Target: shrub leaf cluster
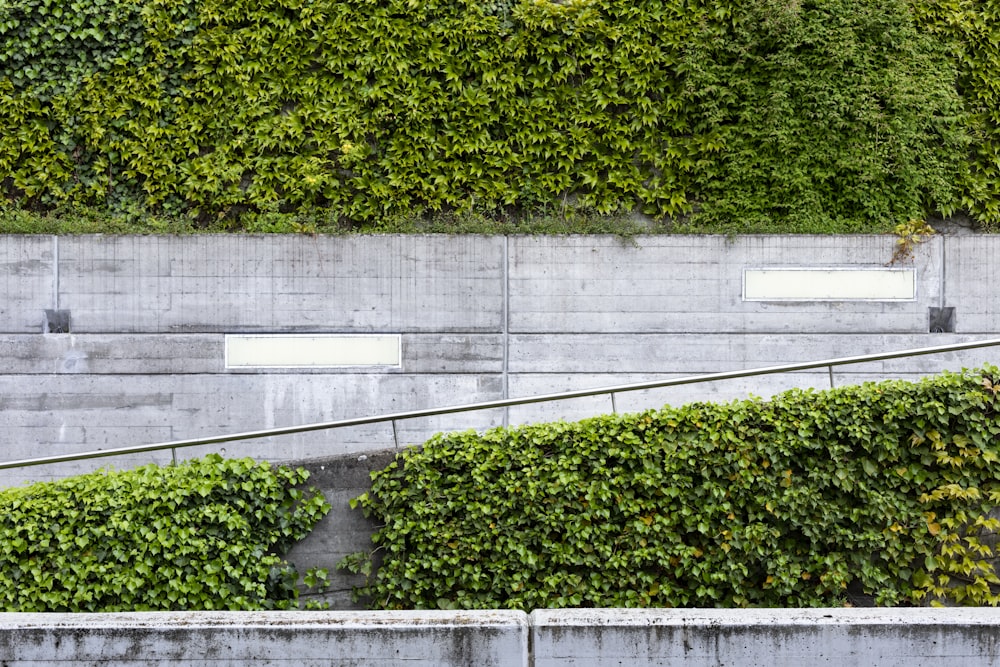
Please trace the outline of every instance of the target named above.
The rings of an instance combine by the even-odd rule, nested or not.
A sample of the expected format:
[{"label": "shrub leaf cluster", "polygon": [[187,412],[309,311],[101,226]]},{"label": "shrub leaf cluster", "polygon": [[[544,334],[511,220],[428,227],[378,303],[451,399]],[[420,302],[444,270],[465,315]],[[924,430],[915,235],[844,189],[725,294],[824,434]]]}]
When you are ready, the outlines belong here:
[{"label": "shrub leaf cluster", "polygon": [[904,0],[644,0],[630,4],[613,0],[384,0],[74,0],[9,0],[0,21],[0,194],[21,208],[40,210],[87,205],[133,214],[137,210],[193,216],[205,225],[246,215],[325,211],[334,219],[360,223],[408,212],[478,211],[490,214],[555,206],[607,213],[636,210],[680,223],[703,221],[737,232],[764,227],[778,231],[887,231],[902,221],[966,207],[985,225],[1000,224],[997,95],[1000,48],[993,0],[958,0],[912,5]]},{"label": "shrub leaf cluster", "polygon": [[1000,499],[1000,369],[988,366],[980,370],[946,373],[917,382],[889,381],[819,391],[794,389],[769,399],[692,404],[635,414],[436,436],[421,447],[404,451],[386,468],[373,474],[373,487],[354,502],[382,525],[373,538],[373,553],[351,555],[343,565],[370,576],[358,591],[379,608],[756,607],[843,606],[872,600],[880,606],[937,603],[997,604],[1000,600],[992,536],[1000,523],[989,515]]},{"label": "shrub leaf cluster", "polygon": [[[95,612],[169,610],[246,610],[295,608],[298,604],[299,572],[281,558],[291,545],[305,536],[330,508],[320,492],[301,489],[309,473],[245,459],[229,461],[215,455],[169,467],[147,466],[132,471],[106,471],[0,491],[0,610],[22,612]],[[325,572],[309,571],[303,578],[312,585],[325,581]]]}]

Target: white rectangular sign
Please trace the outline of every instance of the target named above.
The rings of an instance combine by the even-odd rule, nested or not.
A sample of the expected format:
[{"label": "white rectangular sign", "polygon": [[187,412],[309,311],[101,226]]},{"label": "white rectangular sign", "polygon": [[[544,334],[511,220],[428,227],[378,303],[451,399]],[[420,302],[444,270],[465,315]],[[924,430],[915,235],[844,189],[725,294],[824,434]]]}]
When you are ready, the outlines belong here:
[{"label": "white rectangular sign", "polygon": [[311,368],[365,366],[382,366],[399,367],[401,363],[401,336],[397,334],[352,335],[344,334],[254,334],[248,335],[226,335],[225,340],[225,361],[227,369],[254,368]]},{"label": "white rectangular sign", "polygon": [[744,301],[851,301],[911,301],[915,299],[915,271],[911,269],[880,268],[757,268],[744,270]]}]

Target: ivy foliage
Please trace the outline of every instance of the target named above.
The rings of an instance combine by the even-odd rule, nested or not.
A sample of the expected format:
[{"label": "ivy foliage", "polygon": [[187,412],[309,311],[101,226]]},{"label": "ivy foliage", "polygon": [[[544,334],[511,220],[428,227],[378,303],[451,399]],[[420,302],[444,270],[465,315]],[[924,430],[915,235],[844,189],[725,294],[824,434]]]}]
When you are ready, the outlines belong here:
[{"label": "ivy foliage", "polygon": [[683,64],[701,124],[720,137],[721,150],[711,169],[711,178],[699,178],[697,190],[703,216],[718,221],[736,221],[753,229],[758,220],[779,219],[788,231],[828,227],[865,233],[873,220],[923,219],[929,210],[952,214],[960,198],[960,177],[966,170],[968,145],[961,98],[955,92],[956,66],[946,55],[946,47],[918,31],[909,8],[903,2],[872,3],[867,0],[826,0],[819,2],[764,0],[733,8],[726,23],[707,23],[693,43]]},{"label": "ivy foliage", "polygon": [[343,565],[370,576],[359,592],[381,608],[764,607],[836,606],[850,603],[852,595],[872,597],[879,606],[938,602],[996,605],[1000,600],[991,535],[1000,525],[988,513],[1000,500],[1000,369],[987,366],[980,370],[944,374],[917,382],[889,381],[820,391],[794,390],[763,400],[692,404],[636,414],[436,436],[421,447],[404,451],[386,468],[373,474],[373,487],[354,502],[383,525],[373,537],[375,552],[350,556]]},{"label": "ivy foliage", "polygon": [[[887,231],[904,220],[967,204],[987,223],[1000,222],[996,201],[995,136],[982,128],[990,101],[967,102],[995,87],[995,51],[976,45],[980,66],[972,77],[957,47],[993,28],[958,30],[934,12],[919,13],[934,30],[914,27],[915,12],[902,0],[714,0],[645,0],[634,4],[607,0],[383,0],[13,0],[0,22],[0,192],[20,207],[44,210],[82,204],[119,210],[191,215],[205,224],[255,214],[326,210],[335,218],[362,224],[412,211],[478,211],[493,214],[557,205],[605,213],[634,210],[683,222],[699,216],[741,232],[740,221],[773,221],[787,231]],[[961,0],[963,16],[986,17],[990,0]],[[972,167],[964,160],[970,134],[976,141]]]},{"label": "ivy foliage", "polygon": [[966,124],[972,142],[969,153],[969,169],[962,171],[962,206],[993,231],[1000,229],[1000,3],[995,0],[913,0],[912,4],[916,18],[924,31],[946,44],[958,69],[958,90],[964,101],[967,113]]},{"label": "ivy foliage", "polygon": [[[237,610],[288,609],[297,607],[299,572],[281,557],[294,543],[304,537],[330,508],[317,490],[300,490],[309,473],[247,460],[226,460],[213,455],[170,467],[147,466],[131,471],[106,471],[0,491],[0,611],[55,612],[178,610]],[[308,586],[325,581],[325,571],[309,571],[303,576]]]},{"label": "ivy foliage", "polygon": [[140,4],[131,0],[94,0],[67,2],[55,0],[5,0],[0,21],[0,34],[4,39],[4,47],[0,52],[0,70],[8,77],[14,89],[31,89],[44,101],[50,95],[74,88],[84,79],[98,72],[106,71],[118,60],[134,61],[142,56],[144,27],[140,15]]}]

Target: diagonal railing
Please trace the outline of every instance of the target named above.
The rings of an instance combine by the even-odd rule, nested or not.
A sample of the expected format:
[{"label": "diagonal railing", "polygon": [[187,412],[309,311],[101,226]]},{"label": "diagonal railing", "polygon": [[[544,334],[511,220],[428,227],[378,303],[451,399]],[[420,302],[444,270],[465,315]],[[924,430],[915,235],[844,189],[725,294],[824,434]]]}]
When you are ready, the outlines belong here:
[{"label": "diagonal railing", "polygon": [[1000,339],[984,340],[888,352],[827,359],[817,361],[697,375],[664,380],[626,384],[597,388],[481,402],[452,406],[390,413],[366,417],[344,419],[199,438],[179,440],[149,444],[9,461],[0,463],[0,470],[7,469],[167,450],[174,452],[175,461],[177,449],[317,431],[391,422],[395,446],[399,448],[396,423],[403,420],[532,404],[577,398],[606,395],[611,397],[612,411],[617,412],[615,397],[619,393],[785,373],[822,368],[828,368],[831,388],[833,384],[833,367],[990,347],[1000,345]]}]

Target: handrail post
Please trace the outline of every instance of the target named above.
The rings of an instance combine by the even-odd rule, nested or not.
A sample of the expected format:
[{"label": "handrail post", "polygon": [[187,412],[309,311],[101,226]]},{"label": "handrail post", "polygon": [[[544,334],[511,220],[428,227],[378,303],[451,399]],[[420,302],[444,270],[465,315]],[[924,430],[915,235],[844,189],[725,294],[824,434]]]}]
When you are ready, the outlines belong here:
[{"label": "handrail post", "polygon": [[609,392],[611,400],[612,409],[612,413],[614,414],[618,414],[616,402],[616,396],[615,392]]},{"label": "handrail post", "polygon": [[399,444],[397,428],[397,420],[393,419],[391,421],[393,436],[394,445],[395,449],[399,450]]},{"label": "handrail post", "polygon": [[833,366],[832,364],[828,366],[829,379],[830,389],[834,388],[834,383]]}]

